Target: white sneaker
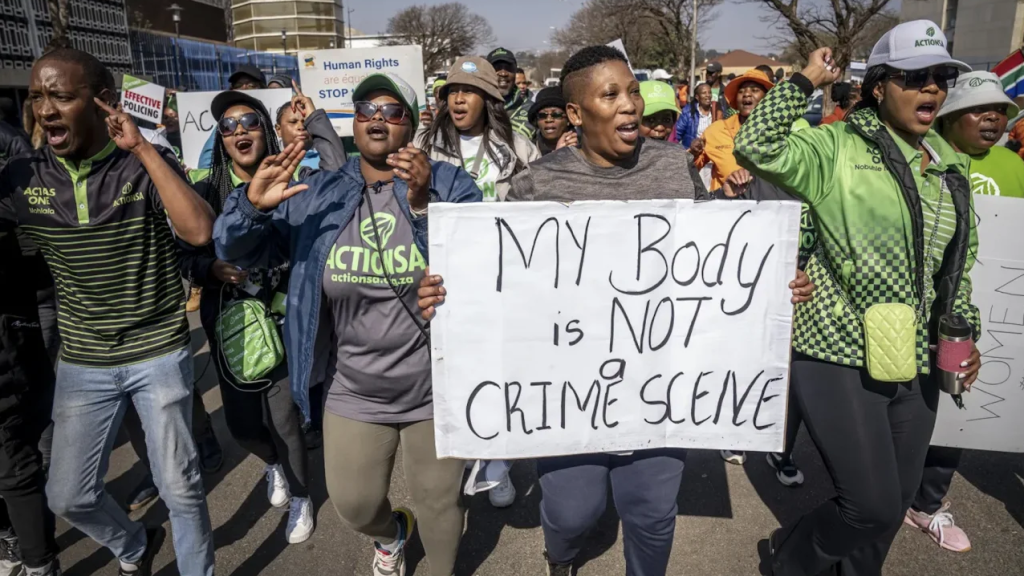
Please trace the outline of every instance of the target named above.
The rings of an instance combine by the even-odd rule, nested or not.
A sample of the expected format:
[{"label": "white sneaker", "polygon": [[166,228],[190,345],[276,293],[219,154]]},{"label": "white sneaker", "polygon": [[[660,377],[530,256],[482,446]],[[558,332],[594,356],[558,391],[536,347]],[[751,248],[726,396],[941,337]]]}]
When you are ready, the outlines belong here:
[{"label": "white sneaker", "polygon": [[511,481],[510,477],[507,473],[500,483],[496,486],[488,491],[489,499],[492,506],[498,508],[505,508],[510,506],[514,503],[516,496],[516,491],[514,486]]},{"label": "white sneaker", "polygon": [[267,493],[270,504],[275,508],[282,508],[288,504],[291,499],[288,482],[284,475],[282,465],[277,464],[273,465],[268,465],[265,469],[265,473],[267,481]]},{"label": "white sneaker", "polygon": [[301,543],[309,539],[314,530],[313,510],[310,498],[301,498],[295,497],[291,499],[290,511],[286,531],[286,537],[289,544],[296,544]]},{"label": "white sneaker", "polygon": [[[23,565],[19,555],[20,554],[18,539],[12,532],[8,532],[0,537],[0,576],[17,576],[23,573]],[[5,505],[1,501],[0,505]]]},{"label": "white sneaker", "polygon": [[415,518],[410,510],[403,508],[398,508],[392,512],[399,527],[398,539],[393,545],[389,546],[393,551],[387,549],[377,542],[374,542],[375,552],[372,568],[374,576],[406,576],[406,567],[404,553],[404,546],[411,534],[415,525]]},{"label": "white sneaker", "polygon": [[19,576],[23,574],[24,567],[22,563],[5,559],[0,559],[0,576]]},{"label": "white sneaker", "polygon": [[720,454],[723,460],[731,464],[738,465],[743,465],[746,460],[746,456],[745,452],[734,452],[727,450],[721,450]]}]

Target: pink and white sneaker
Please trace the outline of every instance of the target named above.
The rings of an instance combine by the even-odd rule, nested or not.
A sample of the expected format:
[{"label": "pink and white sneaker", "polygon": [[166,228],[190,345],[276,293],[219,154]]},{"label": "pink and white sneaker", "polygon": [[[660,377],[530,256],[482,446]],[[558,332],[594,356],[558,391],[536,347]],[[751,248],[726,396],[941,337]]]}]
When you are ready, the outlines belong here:
[{"label": "pink and white sneaker", "polygon": [[947,511],[951,505],[947,501],[936,514],[932,515],[917,511],[912,508],[907,511],[904,519],[904,523],[925,532],[942,548],[950,551],[962,553],[972,550],[969,538],[961,528],[955,525],[952,515]]}]

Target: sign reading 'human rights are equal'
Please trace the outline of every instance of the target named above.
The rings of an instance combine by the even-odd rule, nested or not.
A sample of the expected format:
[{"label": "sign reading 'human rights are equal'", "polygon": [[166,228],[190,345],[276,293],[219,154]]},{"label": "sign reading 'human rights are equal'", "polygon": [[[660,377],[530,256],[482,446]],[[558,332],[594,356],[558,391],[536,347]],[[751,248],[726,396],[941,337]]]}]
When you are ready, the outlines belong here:
[{"label": "sign reading 'human rights are equal'", "polygon": [[796,202],[738,202],[647,201],[610,202],[432,205],[429,225],[431,273],[443,275],[448,296],[432,324],[432,359],[437,453],[439,457],[503,459],[672,447],[781,451],[784,441],[793,306],[788,286],[796,271],[800,209]]}]

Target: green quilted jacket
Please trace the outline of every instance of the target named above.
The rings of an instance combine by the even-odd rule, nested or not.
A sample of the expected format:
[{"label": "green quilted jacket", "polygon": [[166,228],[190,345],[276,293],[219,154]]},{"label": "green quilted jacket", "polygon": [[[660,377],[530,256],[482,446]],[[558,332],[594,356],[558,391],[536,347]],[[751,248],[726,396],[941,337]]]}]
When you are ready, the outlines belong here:
[{"label": "green quilted jacket", "polygon": [[[924,284],[925,225],[916,183],[907,160],[873,110],[861,110],[848,117],[847,121],[795,133],[789,129],[806,109],[811,83],[798,75],[793,82],[783,82],[770,91],[742,127],[735,140],[735,156],[741,165],[810,204],[821,248],[808,262],[806,272],[818,287],[813,301],[796,307],[794,322],[794,349],[822,361],[857,367],[864,366],[863,312],[873,304],[900,302],[917,309],[924,291],[928,312],[919,324],[917,343],[918,373],[928,374],[930,365],[928,344],[935,342],[938,317],[953,310],[965,316],[973,326],[975,339],[980,336],[980,313],[971,303],[970,269],[974,264],[977,247],[977,233],[972,215],[972,200],[967,179],[968,162],[939,138],[927,138],[944,160],[946,184],[951,194],[956,216],[956,231],[943,253],[942,264],[929,280],[931,285]],[[849,310],[827,270],[831,270],[857,310]],[[821,262],[827,253],[829,269]]]}]

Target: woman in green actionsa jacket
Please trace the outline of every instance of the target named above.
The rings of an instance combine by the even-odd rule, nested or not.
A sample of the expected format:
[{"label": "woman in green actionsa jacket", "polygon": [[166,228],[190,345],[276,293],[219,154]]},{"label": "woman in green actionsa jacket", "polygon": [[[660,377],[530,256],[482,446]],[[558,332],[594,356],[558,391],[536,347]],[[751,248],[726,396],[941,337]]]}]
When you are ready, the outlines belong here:
[{"label": "woman in green actionsa jacket", "polygon": [[[826,47],[814,52],[802,72],[771,90],[745,123],[735,141],[735,155],[742,166],[810,203],[820,244],[805,271],[819,288],[814,301],[796,308],[793,365],[795,394],[812,438],[825,461],[838,495],[792,524],[770,534],[770,572],[778,576],[810,576],[833,571],[848,576],[879,575],[890,546],[918,486],[940,399],[928,346],[935,344],[938,317],[951,311],[964,315],[980,336],[979,310],[971,305],[970,271],[977,249],[966,158],[959,155],[930,127],[958,74],[970,68],[950,58],[941,28],[927,20],[901,24],[885,34],[873,48],[863,86],[863,102],[843,122],[792,134],[791,124],[801,116],[814,89],[835,82],[841,74]],[[976,347],[959,375],[968,387],[975,381],[981,360]],[[888,327],[879,319],[889,317]]]}]

